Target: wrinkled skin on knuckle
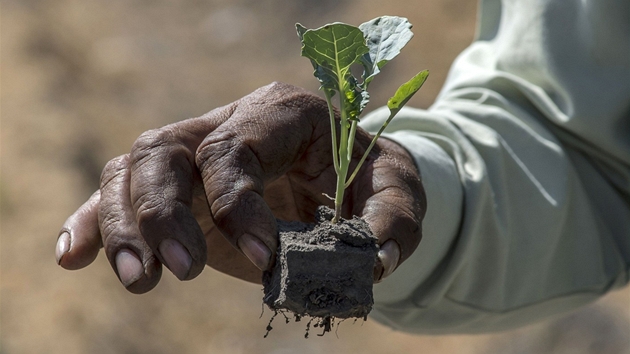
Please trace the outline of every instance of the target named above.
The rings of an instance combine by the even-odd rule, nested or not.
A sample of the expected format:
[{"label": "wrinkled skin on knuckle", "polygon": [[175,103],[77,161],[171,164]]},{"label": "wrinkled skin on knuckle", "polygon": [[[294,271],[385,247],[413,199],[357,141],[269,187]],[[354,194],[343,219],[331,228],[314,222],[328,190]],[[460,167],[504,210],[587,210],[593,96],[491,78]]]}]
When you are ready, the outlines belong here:
[{"label": "wrinkled skin on knuckle", "polygon": [[259,211],[254,207],[255,203],[249,202],[255,194],[262,194],[264,189],[264,182],[257,177],[261,175],[260,166],[258,159],[247,144],[240,143],[240,138],[235,137],[232,132],[226,131],[212,136],[205,140],[199,147],[196,158],[196,162],[204,179],[205,189],[209,203],[209,209],[214,224],[227,235],[232,243],[236,242],[234,232],[238,232],[231,223],[235,220],[239,220],[239,215],[249,215],[253,217]]},{"label": "wrinkled skin on knuckle", "polygon": [[130,155],[132,164],[141,164],[144,159],[151,157],[153,152],[157,149],[171,142],[173,135],[170,129],[164,127],[161,128],[150,130],[143,133],[138,137],[132,146]]},{"label": "wrinkled skin on knuckle", "polygon": [[122,173],[124,173],[128,166],[129,155],[128,154],[122,155],[108,161],[103,169],[100,179],[100,189],[107,188],[112,181]]},{"label": "wrinkled skin on knuckle", "polygon": [[164,198],[156,193],[148,193],[141,196],[137,199],[136,214],[136,219],[141,230],[146,227],[147,224],[156,223],[168,220],[167,212],[168,208],[164,199]]},{"label": "wrinkled skin on knuckle", "polygon": [[229,234],[226,236],[234,236],[232,241],[236,242],[236,237],[241,236],[233,234],[237,231],[235,228],[239,228],[243,225],[234,225],[230,221],[241,219],[237,216],[247,215],[250,219],[259,220],[256,216],[261,213],[257,204],[252,200],[256,198],[254,191],[246,189],[237,189],[220,196],[212,203],[210,207],[215,225]]},{"label": "wrinkled skin on knuckle", "polygon": [[257,102],[255,101],[262,102],[269,104],[274,104],[280,106],[284,106],[293,109],[304,110],[308,110],[310,105],[322,105],[327,110],[326,104],[324,100],[311,92],[299,87],[280,82],[272,82],[271,84],[261,87],[246,97],[248,101]]},{"label": "wrinkled skin on knuckle", "polygon": [[263,188],[263,183],[254,177],[262,174],[258,158],[247,144],[243,144],[232,132],[224,132],[205,141],[199,148],[196,157],[196,163],[205,182],[211,181],[214,185],[206,185],[206,192],[211,200],[218,198],[220,194],[224,194],[226,190],[233,190],[248,189],[262,192]]},{"label": "wrinkled skin on knuckle", "polygon": [[124,213],[122,205],[113,201],[112,197],[119,193],[120,190],[126,187],[120,184],[121,174],[127,173],[129,155],[122,155],[109,161],[104,168],[101,176],[100,189],[102,192],[98,215],[100,232],[104,237],[116,231]]},{"label": "wrinkled skin on knuckle", "polygon": [[195,156],[195,163],[204,178],[213,177],[209,173],[214,170],[222,170],[215,165],[219,161],[225,161],[224,157],[230,154],[231,151],[234,147],[236,137],[234,132],[229,131],[225,131],[217,134],[213,134],[207,137],[198,147]]},{"label": "wrinkled skin on knuckle", "polygon": [[131,180],[131,199],[140,224],[169,216],[178,201],[189,206],[192,202],[192,197],[194,181],[193,155],[187,147],[183,145],[177,137],[180,133],[173,125],[143,133],[135,142],[130,155],[132,175]]},{"label": "wrinkled skin on knuckle", "polygon": [[132,200],[136,214],[136,219],[140,227],[142,228],[148,224],[154,223],[163,225],[174,221],[173,218],[178,200],[167,197],[168,193],[151,192],[155,189],[149,188],[145,188],[146,193],[134,195],[134,199]]},{"label": "wrinkled skin on knuckle", "polygon": [[[246,131],[239,136],[241,143],[250,149],[251,157],[257,159],[262,171],[264,180],[276,178],[288,171],[305,152],[315,138],[316,128],[322,120],[327,124],[327,115],[323,115],[324,110],[315,109],[318,105],[312,103],[320,100],[309,93],[292,91],[280,98],[265,96],[259,101],[251,102],[241,108],[242,114],[253,118],[240,126]],[[277,158],[282,155],[286,158]]]},{"label": "wrinkled skin on knuckle", "polygon": [[[188,161],[192,163],[193,157],[189,149],[181,143],[183,139],[182,135],[187,135],[186,131],[179,129],[174,125],[170,125],[157,129],[150,130],[143,133],[138,137],[132,146],[130,154],[130,164],[134,170],[138,170],[143,165],[148,162],[155,161],[157,157],[162,157],[167,156],[169,161],[179,161],[174,157],[183,157],[183,161]],[[182,168],[187,166],[174,166],[171,164],[163,167],[165,171],[172,167]]]}]

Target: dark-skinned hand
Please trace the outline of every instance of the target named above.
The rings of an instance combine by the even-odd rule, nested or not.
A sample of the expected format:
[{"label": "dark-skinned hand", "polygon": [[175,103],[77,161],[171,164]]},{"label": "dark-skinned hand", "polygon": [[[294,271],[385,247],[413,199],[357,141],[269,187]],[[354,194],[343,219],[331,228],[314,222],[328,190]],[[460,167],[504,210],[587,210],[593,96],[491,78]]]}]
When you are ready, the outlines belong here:
[{"label": "dark-skinned hand", "polygon": [[[272,267],[278,243],[275,218],[312,222],[317,205],[332,205],[332,201],[323,194],[334,195],[336,176],[332,162],[330,123],[326,101],[302,89],[274,82],[226,106],[218,108],[201,117],[186,120],[143,133],[134,143],[130,153],[111,160],[103,170],[100,189],[67,220],[61,230],[56,249],[57,262],[66,269],[78,269],[90,265],[102,246],[108,259],[123,285],[132,293],[145,293],[159,282],[163,263],[181,280],[189,280],[200,274],[206,264],[217,270],[248,281],[261,283],[262,271]],[[376,282],[387,276],[417,248],[421,238],[421,222],[427,205],[419,175],[409,154],[395,142],[381,138],[361,168],[360,172],[345,194],[343,216],[347,218],[356,215],[363,217],[379,240],[380,249],[375,274]],[[358,129],[353,153],[355,165],[372,139],[368,133]]]}]

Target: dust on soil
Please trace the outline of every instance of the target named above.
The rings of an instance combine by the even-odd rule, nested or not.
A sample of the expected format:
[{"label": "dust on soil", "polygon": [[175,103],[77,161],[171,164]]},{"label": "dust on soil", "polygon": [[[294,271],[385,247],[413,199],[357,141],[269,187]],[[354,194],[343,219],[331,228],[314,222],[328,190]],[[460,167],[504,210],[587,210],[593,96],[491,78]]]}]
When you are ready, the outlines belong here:
[{"label": "dust on soil", "polygon": [[263,275],[264,295],[263,302],[275,311],[267,329],[271,329],[271,323],[279,311],[288,319],[286,313],[294,314],[297,322],[303,315],[312,317],[307,326],[307,337],[311,322],[315,320],[315,327],[321,327],[326,334],[334,325],[334,319],[365,318],[372,309],[373,301],[372,287],[373,283],[373,270],[378,250],[377,239],[372,233],[365,221],[357,217],[350,220],[343,220],[335,224],[329,223],[334,213],[329,207],[319,207],[314,224],[278,220],[279,238],[278,256],[274,268]]}]

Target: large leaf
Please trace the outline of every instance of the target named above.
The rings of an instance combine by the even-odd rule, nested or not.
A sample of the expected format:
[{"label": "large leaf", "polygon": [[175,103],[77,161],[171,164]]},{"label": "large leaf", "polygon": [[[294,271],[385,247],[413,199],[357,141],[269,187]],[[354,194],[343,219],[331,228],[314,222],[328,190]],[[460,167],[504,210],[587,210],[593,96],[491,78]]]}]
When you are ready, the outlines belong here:
[{"label": "large leaf", "polygon": [[315,69],[314,74],[320,82],[324,90],[340,92],[345,102],[345,111],[349,118],[357,118],[367,102],[367,93],[361,90],[356,79],[352,74],[350,68],[353,64],[358,63],[369,50],[365,43],[363,32],[356,27],[341,23],[334,23],[313,30],[307,29],[297,23],[296,28],[302,43],[302,56],[309,58]]},{"label": "large leaf", "polygon": [[303,32],[300,28],[297,33],[301,32],[302,48],[302,55],[314,61],[320,66],[333,68],[338,72],[347,71],[351,65],[357,62],[368,50],[363,36],[363,32],[356,27],[341,23],[335,23],[311,30],[307,30]]},{"label": "large leaf", "polygon": [[413,36],[411,29],[412,26],[406,18],[391,16],[382,16],[374,19],[360,25],[359,28],[364,34],[367,46],[370,50],[361,59],[365,68],[363,87],[366,89],[369,84],[372,80],[380,71],[383,66],[399,54],[401,50],[409,41]]},{"label": "large leaf", "polygon": [[401,85],[396,92],[393,97],[388,100],[387,105],[391,112],[390,116],[394,116],[409,100],[422,86],[426,80],[429,74],[429,70],[424,70],[416,75],[411,79],[407,82]]}]

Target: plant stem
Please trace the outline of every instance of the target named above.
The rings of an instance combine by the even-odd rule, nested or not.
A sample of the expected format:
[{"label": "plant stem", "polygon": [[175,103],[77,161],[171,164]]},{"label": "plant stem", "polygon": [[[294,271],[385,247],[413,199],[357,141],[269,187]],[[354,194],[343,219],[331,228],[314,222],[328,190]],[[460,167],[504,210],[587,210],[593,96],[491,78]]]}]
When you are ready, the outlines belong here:
[{"label": "plant stem", "polygon": [[358,164],[346,183],[344,187],[347,188],[351,183],[356,176],[358,172],[377,140],[388,125],[389,123],[400,110],[395,111],[390,111],[390,115],[374,137],[362,157]]},{"label": "plant stem", "polygon": [[334,110],[332,103],[332,96],[330,91],[324,89],[324,91],[328,107],[331,129],[332,144],[333,158],[334,167],[336,174],[339,174],[339,167],[338,150],[337,143],[336,124]]},{"label": "plant stem", "polygon": [[349,167],[350,158],[348,152],[349,139],[348,124],[348,119],[345,107],[344,97],[340,94],[341,127],[340,138],[337,154],[336,153],[339,163],[339,168],[337,172],[337,182],[335,196],[335,214],[331,222],[333,224],[338,222],[341,217],[343,198],[346,186],[346,179]]},{"label": "plant stem", "polygon": [[356,132],[357,124],[357,120],[352,120],[349,137],[349,142],[347,155],[348,155],[349,162],[352,158],[353,145],[354,143]]}]

